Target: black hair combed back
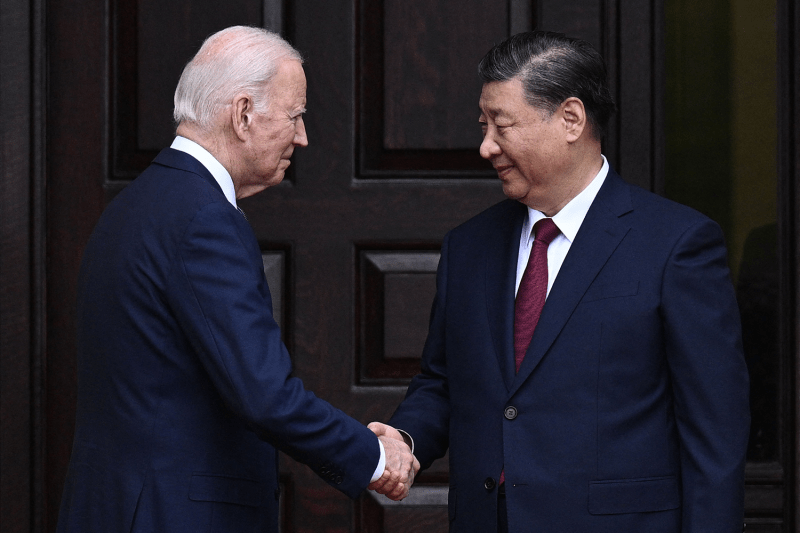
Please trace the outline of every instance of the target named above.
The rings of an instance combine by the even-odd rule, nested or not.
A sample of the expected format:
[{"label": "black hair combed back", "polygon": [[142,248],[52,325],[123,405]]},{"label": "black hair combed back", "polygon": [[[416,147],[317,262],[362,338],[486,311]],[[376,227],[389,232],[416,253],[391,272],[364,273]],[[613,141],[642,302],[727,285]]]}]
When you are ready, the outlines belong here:
[{"label": "black hair combed back", "polygon": [[520,79],[525,89],[525,96],[530,104],[553,113],[566,98],[577,97],[583,102],[595,137],[601,139],[605,134],[609,120],[616,108],[608,86],[605,63],[599,53],[586,41],[567,37],[561,33],[538,31],[516,34],[492,48],[479,63],[479,75],[484,82],[505,81],[512,79]]}]

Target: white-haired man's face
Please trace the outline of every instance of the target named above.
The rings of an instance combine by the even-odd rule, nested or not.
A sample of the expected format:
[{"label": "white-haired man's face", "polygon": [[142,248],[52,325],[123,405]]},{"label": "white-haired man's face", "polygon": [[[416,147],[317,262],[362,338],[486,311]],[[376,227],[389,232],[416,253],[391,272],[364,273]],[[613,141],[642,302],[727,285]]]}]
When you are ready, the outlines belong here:
[{"label": "white-haired man's face", "polygon": [[295,60],[284,60],[279,64],[269,91],[269,107],[264,113],[253,113],[249,129],[249,133],[243,156],[244,170],[240,189],[248,195],[278,184],[282,181],[295,147],[308,145],[303,117],[306,103],[306,79],[301,63]]}]

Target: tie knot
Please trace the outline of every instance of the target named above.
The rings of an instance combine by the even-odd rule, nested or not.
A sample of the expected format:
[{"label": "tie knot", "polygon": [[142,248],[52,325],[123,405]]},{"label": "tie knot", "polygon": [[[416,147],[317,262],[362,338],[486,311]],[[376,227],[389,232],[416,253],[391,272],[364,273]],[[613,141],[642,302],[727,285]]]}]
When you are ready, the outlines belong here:
[{"label": "tie knot", "polygon": [[545,218],[538,221],[534,226],[534,232],[535,240],[541,242],[547,246],[560,234],[560,231],[551,218]]}]

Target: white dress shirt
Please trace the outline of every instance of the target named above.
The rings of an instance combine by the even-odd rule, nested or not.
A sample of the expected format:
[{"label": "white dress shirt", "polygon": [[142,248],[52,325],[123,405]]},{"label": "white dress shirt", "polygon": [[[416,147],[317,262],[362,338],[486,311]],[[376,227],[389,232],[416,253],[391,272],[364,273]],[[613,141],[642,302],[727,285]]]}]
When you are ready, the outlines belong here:
[{"label": "white dress shirt", "polygon": [[[209,171],[220,186],[226,198],[234,207],[238,209],[234,185],[231,177],[229,173],[224,167],[214,156],[201,146],[193,141],[181,136],[176,136],[171,146],[173,149],[181,151],[190,155],[196,159]],[[385,469],[386,460],[384,447],[381,441],[378,440],[380,451],[380,458],[370,482],[374,482],[381,477]]]},{"label": "white dress shirt", "polygon": [[[609,165],[605,157],[601,155],[603,159],[603,164],[599,172],[588,186],[562,208],[552,219],[561,232],[549,245],[547,254],[548,262],[548,284],[547,291],[548,295],[556,277],[586,215],[608,173]],[[520,244],[516,276],[516,294],[529,259],[534,240],[532,230],[536,222],[547,216],[529,207],[528,212],[528,217],[523,225]]]}]

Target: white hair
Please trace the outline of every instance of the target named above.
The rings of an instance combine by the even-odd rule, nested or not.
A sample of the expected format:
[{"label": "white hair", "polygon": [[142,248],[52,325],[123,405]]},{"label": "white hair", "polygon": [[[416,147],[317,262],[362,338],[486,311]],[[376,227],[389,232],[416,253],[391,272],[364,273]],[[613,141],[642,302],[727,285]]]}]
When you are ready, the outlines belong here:
[{"label": "white hair", "polygon": [[184,122],[194,123],[204,129],[210,129],[215,115],[239,93],[246,93],[252,98],[256,111],[265,111],[269,104],[268,95],[269,84],[280,62],[286,59],[302,61],[301,54],[277,34],[261,28],[242,26],[233,26],[220,31],[207,38],[197,53],[185,67],[175,91],[173,116],[177,124]]}]

